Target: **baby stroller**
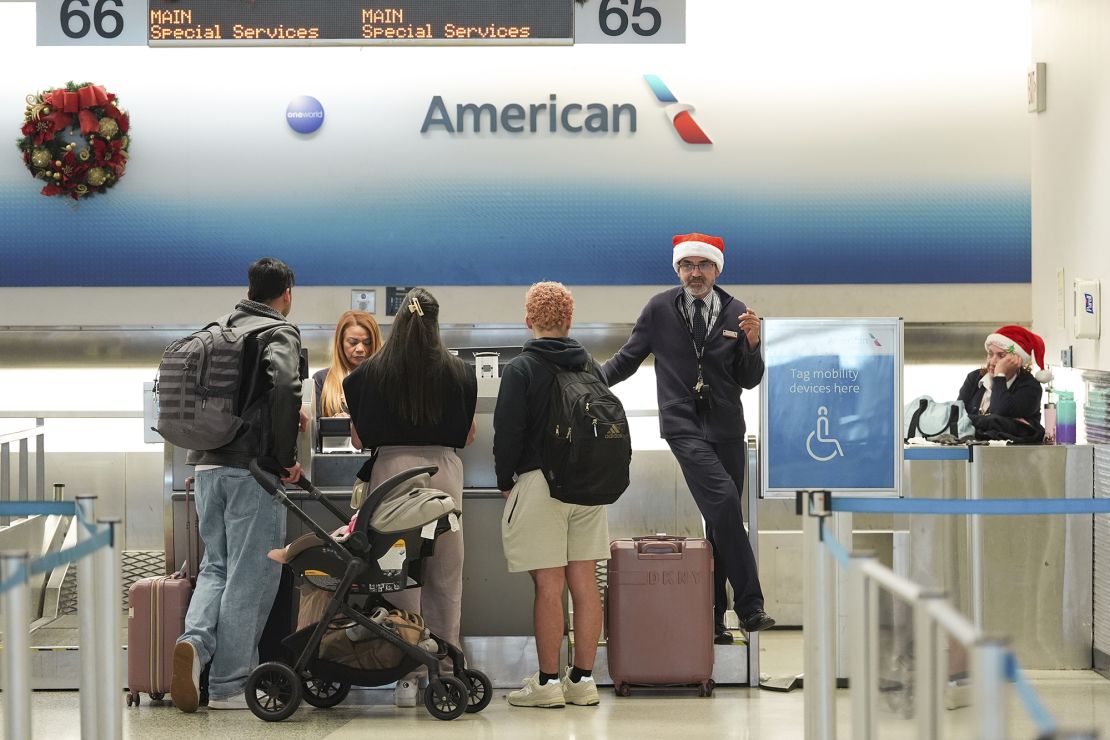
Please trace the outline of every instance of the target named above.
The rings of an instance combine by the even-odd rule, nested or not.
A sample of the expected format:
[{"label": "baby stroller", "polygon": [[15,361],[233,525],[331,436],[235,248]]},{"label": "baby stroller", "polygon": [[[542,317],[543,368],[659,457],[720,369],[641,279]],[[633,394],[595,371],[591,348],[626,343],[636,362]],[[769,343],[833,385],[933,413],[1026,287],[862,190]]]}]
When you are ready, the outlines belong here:
[{"label": "baby stroller", "polygon": [[[247,705],[259,719],[278,722],[291,716],[302,700],[322,709],[340,704],[353,686],[380,686],[395,682],[423,665],[428,669],[428,682],[423,701],[429,713],[437,719],[449,720],[484,709],[492,700],[492,684],[484,673],[467,667],[464,652],[426,629],[416,641],[408,638],[380,617],[393,608],[383,595],[421,585],[422,560],[433,553],[435,537],[451,529],[454,515],[421,494],[444,494],[417,486],[439,470],[434,466],[413,468],[396,475],[375,488],[360,507],[353,533],[340,543],[287,497],[275,478],[253,461],[249,467],[256,481],[315,532],[290,545],[288,566],[315,585],[333,591],[319,622],[298,630],[282,641],[294,656],[292,666],[273,661],[256,666],[248,678],[245,689]],[[352,645],[352,640],[372,640],[399,659],[399,664],[380,667],[356,667],[334,656],[335,644]],[[302,475],[299,485],[345,524],[347,517]],[[441,660],[450,661],[450,675],[441,673]],[[329,654],[320,648],[325,642],[334,650]]]}]

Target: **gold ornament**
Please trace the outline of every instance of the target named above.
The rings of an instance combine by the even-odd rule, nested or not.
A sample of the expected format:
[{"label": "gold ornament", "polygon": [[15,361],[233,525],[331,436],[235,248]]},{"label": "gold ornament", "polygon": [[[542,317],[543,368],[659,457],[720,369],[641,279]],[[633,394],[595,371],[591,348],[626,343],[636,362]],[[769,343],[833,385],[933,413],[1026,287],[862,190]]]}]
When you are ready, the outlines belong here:
[{"label": "gold ornament", "polygon": [[77,155],[78,159],[81,161],[87,161],[91,158],[91,154],[90,149],[86,148],[80,150]]},{"label": "gold ornament", "polygon": [[53,179],[57,181],[61,179],[61,174],[57,172],[54,172],[52,176]]},{"label": "gold ornament", "polygon": [[78,184],[75,188],[76,193],[80,196],[86,195],[88,191],[88,186],[82,184]]},{"label": "gold ornament", "polygon": [[74,143],[70,143],[65,146],[66,151],[72,151],[75,147]]},{"label": "gold ornament", "polygon": [[127,149],[129,146],[129,137],[125,135],[121,138],[121,144],[123,149]]},{"label": "gold ornament", "polygon": [[119,127],[117,123],[114,119],[107,117],[99,119],[98,131],[101,136],[109,139],[115,136],[119,131]]},{"label": "gold ornament", "polygon": [[40,169],[45,168],[50,164],[50,153],[47,149],[39,148],[32,151],[30,162],[33,166]]},{"label": "gold ornament", "polygon": [[53,164],[55,168],[60,168],[62,164],[63,163],[59,160],[54,160]]},{"label": "gold ornament", "polygon": [[86,180],[88,184],[97,187],[102,185],[108,180],[108,172],[103,168],[96,167],[89,170],[86,175]]}]

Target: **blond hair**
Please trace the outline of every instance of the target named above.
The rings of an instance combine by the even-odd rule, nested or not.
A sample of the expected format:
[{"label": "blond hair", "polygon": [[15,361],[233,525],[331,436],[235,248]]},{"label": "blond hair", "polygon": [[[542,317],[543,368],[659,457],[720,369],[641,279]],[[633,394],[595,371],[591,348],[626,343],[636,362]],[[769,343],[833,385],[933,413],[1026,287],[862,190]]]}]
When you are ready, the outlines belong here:
[{"label": "blond hair", "polygon": [[533,326],[542,329],[568,329],[573,317],[574,301],[570,291],[560,282],[544,281],[536,283],[528,290],[525,301],[526,316]]},{"label": "blond hair", "polygon": [[365,330],[373,341],[369,356],[377,352],[382,347],[382,338],[380,328],[373,316],[367,312],[352,310],[346,312],[340,316],[334,333],[331,364],[322,388],[320,403],[321,414],[326,417],[337,415],[344,412],[342,382],[354,369],[347,359],[343,346],[343,336],[348,329],[357,326]]}]

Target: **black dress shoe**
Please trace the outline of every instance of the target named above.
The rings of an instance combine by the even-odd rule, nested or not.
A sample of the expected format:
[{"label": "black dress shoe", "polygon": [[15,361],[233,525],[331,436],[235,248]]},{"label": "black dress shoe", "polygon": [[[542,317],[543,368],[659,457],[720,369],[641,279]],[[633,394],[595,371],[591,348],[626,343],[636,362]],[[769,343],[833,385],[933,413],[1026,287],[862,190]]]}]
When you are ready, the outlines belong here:
[{"label": "black dress shoe", "polygon": [[722,624],[716,624],[714,630],[714,643],[721,645],[730,645],[734,643],[734,638],[731,632]]},{"label": "black dress shoe", "polygon": [[775,620],[767,615],[762,609],[757,609],[739,620],[743,630],[750,633],[767,629],[775,625]]}]

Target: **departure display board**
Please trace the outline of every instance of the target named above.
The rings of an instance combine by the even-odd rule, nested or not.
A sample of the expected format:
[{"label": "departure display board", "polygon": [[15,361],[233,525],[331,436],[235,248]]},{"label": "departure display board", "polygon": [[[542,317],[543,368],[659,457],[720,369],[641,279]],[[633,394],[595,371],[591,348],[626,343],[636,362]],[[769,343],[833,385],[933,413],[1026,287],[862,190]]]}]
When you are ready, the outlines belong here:
[{"label": "departure display board", "polygon": [[572,44],[574,35],[574,0],[431,0],[381,3],[368,0],[149,0],[148,42],[150,46],[167,45],[284,45],[449,44]]}]

